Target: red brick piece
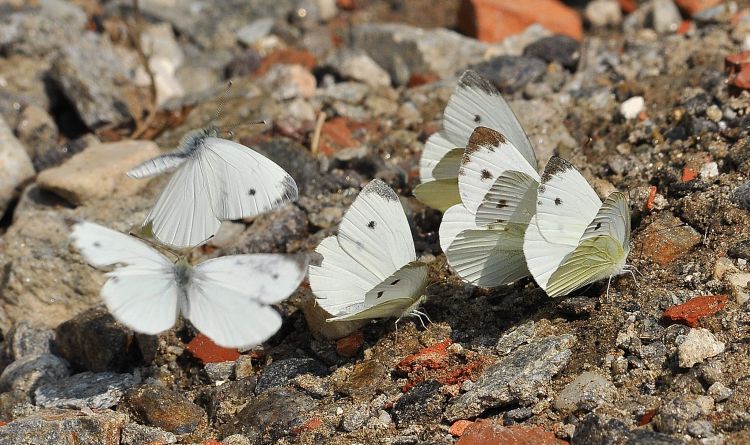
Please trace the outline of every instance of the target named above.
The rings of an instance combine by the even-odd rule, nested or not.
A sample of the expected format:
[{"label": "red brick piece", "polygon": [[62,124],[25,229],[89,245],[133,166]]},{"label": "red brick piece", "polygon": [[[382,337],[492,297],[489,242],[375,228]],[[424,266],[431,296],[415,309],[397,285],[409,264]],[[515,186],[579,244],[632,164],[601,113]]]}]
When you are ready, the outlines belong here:
[{"label": "red brick piece", "polygon": [[515,425],[508,427],[503,426],[487,420],[479,420],[468,427],[455,445],[569,445],[568,442],[557,438],[554,434],[539,427],[532,427],[521,425]]},{"label": "red brick piece", "polygon": [[724,0],[675,0],[675,4],[686,13],[691,16],[706,9],[719,5]]},{"label": "red brick piece", "polygon": [[461,437],[464,433],[467,428],[475,422],[467,420],[458,420],[452,424],[449,430],[450,434],[455,437]]},{"label": "red brick piece", "polygon": [[187,350],[190,352],[203,363],[212,363],[228,361],[234,361],[241,355],[237,349],[225,348],[216,344],[209,338],[202,334],[198,334],[187,346]]},{"label": "red brick piece", "polygon": [[338,355],[349,358],[356,355],[364,342],[364,338],[363,333],[359,330],[357,330],[347,336],[340,339],[336,342],[336,350]]},{"label": "red brick piece", "polygon": [[723,309],[728,299],[726,295],[709,295],[696,297],[682,304],[671,307],[665,310],[663,317],[668,320],[673,322],[687,325],[692,327],[696,327],[700,318],[712,315]]},{"label": "red brick piece", "polygon": [[523,32],[530,25],[538,23],[554,33],[567,35],[577,40],[581,40],[583,31],[582,20],[578,13],[558,0],[527,0],[519,1],[497,0],[462,0],[458,15],[458,27],[461,32],[485,42],[499,42],[509,36]]},{"label": "red brick piece", "polygon": [[726,56],[725,61],[725,71],[727,72],[728,76],[727,82],[734,87],[742,89],[750,89],[750,51],[744,51]]}]

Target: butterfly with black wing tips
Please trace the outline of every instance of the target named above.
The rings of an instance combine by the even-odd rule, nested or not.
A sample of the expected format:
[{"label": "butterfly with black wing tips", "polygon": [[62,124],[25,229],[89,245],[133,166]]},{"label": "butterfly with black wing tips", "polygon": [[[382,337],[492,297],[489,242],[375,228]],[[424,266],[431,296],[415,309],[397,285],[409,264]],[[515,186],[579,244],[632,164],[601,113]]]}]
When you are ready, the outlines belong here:
[{"label": "butterfly with black wing tips", "polygon": [[146,178],[169,171],[176,170],[144,222],[144,227],[150,223],[154,237],[161,242],[178,248],[191,247],[199,244],[215,234],[222,220],[234,220],[261,214],[298,198],[297,185],[291,176],[275,163],[251,149],[233,141],[219,138],[219,130],[213,126],[188,133],[181,141],[176,151],[153,158],[127,172],[128,176],[135,178]]},{"label": "butterfly with black wing tips", "polygon": [[325,238],[315,250],[323,257],[319,266],[309,265],[309,282],[318,304],[333,316],[326,321],[355,320],[423,315],[417,308],[424,300],[423,294],[427,283],[428,265],[417,261],[412,235],[402,206],[396,193],[381,180],[375,179],[366,185],[344,215],[338,231],[338,235]]},{"label": "butterfly with black wing tips", "polygon": [[594,282],[630,271],[625,263],[630,250],[630,210],[625,194],[617,191],[611,194],[602,202],[588,183],[571,163],[559,157],[552,157],[544,171],[539,185],[535,216],[531,220],[525,235],[523,247],[527,265],[536,282],[551,297],[566,295],[577,289]]},{"label": "butterfly with black wing tips", "polygon": [[222,347],[248,347],[260,344],[277,332],[281,325],[281,317],[270,305],[284,300],[294,291],[305,276],[307,262],[299,257],[277,254],[232,255],[208,260],[192,267],[183,256],[174,263],[152,247],[135,238],[91,222],[81,222],[74,225],[70,240],[91,265],[97,268],[115,266],[107,275],[108,279],[101,290],[101,296],[114,318],[137,332],[154,335],[171,328],[180,313],[200,331]]},{"label": "butterfly with black wing tips", "polygon": [[474,71],[468,69],[459,78],[458,83],[445,109],[441,129],[428,138],[419,162],[420,184],[414,191],[415,197],[425,204],[441,211],[461,202],[459,191],[458,177],[465,146],[476,127],[481,126],[490,128],[498,132],[524,156],[528,163],[536,168],[536,162],[530,141],[512,110],[499,92],[490,82]]},{"label": "butterfly with black wing tips", "polygon": [[495,287],[516,281],[529,275],[523,252],[524,233],[535,210],[537,187],[540,179],[536,169],[536,162],[533,151],[527,146],[519,148],[497,131],[484,127],[477,127],[471,135],[462,159],[458,177],[458,181],[461,203],[452,206],[444,213],[439,230],[440,244],[452,269],[465,281],[484,287]]}]

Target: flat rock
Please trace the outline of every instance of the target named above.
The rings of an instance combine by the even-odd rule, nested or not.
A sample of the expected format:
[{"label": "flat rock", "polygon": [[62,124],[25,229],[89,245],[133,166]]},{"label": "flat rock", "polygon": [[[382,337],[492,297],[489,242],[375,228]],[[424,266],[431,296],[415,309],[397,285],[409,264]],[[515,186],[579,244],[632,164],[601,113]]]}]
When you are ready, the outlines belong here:
[{"label": "flat rock", "polygon": [[722,353],[725,349],[725,344],[717,339],[709,330],[702,328],[693,328],[687,335],[678,337],[678,355],[679,365],[684,368],[689,368],[698,363],[702,363],[706,359]]},{"label": "flat rock", "polygon": [[256,394],[260,394],[265,391],[271,388],[286,385],[289,380],[299,375],[308,374],[319,376],[323,376],[328,374],[328,370],[323,364],[312,358],[289,358],[276,361],[266,366],[258,380],[255,390]]},{"label": "flat rock", "polygon": [[568,334],[559,336],[547,337],[519,347],[514,351],[486,370],[469,390],[452,400],[445,411],[445,417],[450,421],[475,417],[488,409],[515,404],[530,404],[553,376],[566,366],[572,355],[571,348],[576,340],[573,335]]},{"label": "flat rock", "polygon": [[568,36],[556,35],[545,37],[534,42],[527,46],[524,50],[523,55],[538,58],[548,62],[556,62],[574,72],[580,58],[580,43],[576,40]]},{"label": "flat rock", "polygon": [[107,410],[87,414],[76,410],[57,410],[51,409],[41,411],[27,417],[13,421],[0,428],[0,443],[7,444],[17,444],[40,445],[52,444],[59,445],[80,445],[84,444],[99,445],[119,445],[121,428],[127,423],[127,415]]},{"label": "flat rock", "polygon": [[84,372],[65,378],[53,381],[39,386],[35,392],[35,405],[46,408],[71,408],[82,409],[86,407],[93,409],[111,408],[117,404],[126,390],[138,384],[140,379],[130,374],[119,374],[111,372],[96,373]]},{"label": "flat rock", "polygon": [[21,142],[15,137],[12,130],[2,117],[0,117],[0,215],[4,214],[10,202],[20,194],[20,187],[34,176],[34,168],[30,158]]},{"label": "flat rock", "polygon": [[406,393],[394,404],[393,413],[399,425],[405,424],[410,422],[421,423],[440,419],[445,398],[439,391],[442,386],[440,383],[434,380],[429,380],[421,383],[413,387]]},{"label": "flat rock", "polygon": [[135,423],[129,423],[122,429],[120,445],[135,445],[152,444],[165,445],[177,443],[177,437],[172,433],[153,427],[142,425]]},{"label": "flat rock", "polygon": [[13,362],[6,367],[0,375],[0,392],[4,391],[15,390],[27,393],[31,393],[39,386],[45,383],[55,381],[67,377],[70,372],[66,361],[52,354],[43,354],[39,355],[31,355],[25,356]]},{"label": "flat rock", "polygon": [[456,443],[456,445],[523,445],[527,444],[542,445],[566,445],[567,442],[557,438],[553,432],[547,431],[540,427],[521,425],[514,425],[507,427],[488,420],[481,419],[466,428],[461,437]]},{"label": "flat rock", "polygon": [[50,76],[77,111],[82,121],[90,128],[96,128],[108,123],[118,124],[131,119],[131,113],[123,92],[123,85],[130,81],[128,73],[109,43],[97,34],[90,32],[62,48],[57,58],[53,61]]},{"label": "flat rock", "polygon": [[81,152],[75,155],[59,166],[45,170],[37,178],[37,184],[42,188],[55,193],[76,205],[81,205],[87,202],[107,198],[119,198],[136,194],[148,185],[148,181],[130,178],[125,174],[129,169],[147,160],[160,154],[158,146],[153,141],[120,141],[89,146]]},{"label": "flat rock", "polygon": [[126,393],[121,403],[123,410],[131,415],[139,423],[158,428],[176,434],[190,434],[207,424],[206,414],[202,408],[189,400],[183,395],[162,386],[149,384],[133,388]]},{"label": "flat rock", "polygon": [[656,430],[663,433],[685,433],[690,423],[708,414],[714,410],[714,401],[712,397],[705,396],[680,395],[666,402],[659,410],[658,414],[654,417],[653,422]]}]

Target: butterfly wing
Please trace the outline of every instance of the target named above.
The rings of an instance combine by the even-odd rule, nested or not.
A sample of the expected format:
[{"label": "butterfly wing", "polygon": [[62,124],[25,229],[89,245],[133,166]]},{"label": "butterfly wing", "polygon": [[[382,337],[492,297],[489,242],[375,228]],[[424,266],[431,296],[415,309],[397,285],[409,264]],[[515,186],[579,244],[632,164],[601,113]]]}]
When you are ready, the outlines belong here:
[{"label": "butterfly wing", "polygon": [[83,254],[89,264],[96,267],[102,267],[120,264],[122,266],[107,274],[109,278],[101,290],[101,296],[112,315],[119,321],[137,332],[155,334],[170,328],[175,322],[178,310],[178,293],[173,271],[173,264],[158,252],[135,238],[90,222],[82,222],[74,225],[71,235],[71,240],[76,248]]},{"label": "butterfly wing", "polygon": [[523,235],[527,225],[509,223],[466,230],[458,235],[447,250],[446,255],[448,262],[454,271],[463,279],[475,285],[485,287],[495,287],[516,281],[529,275],[523,252]]},{"label": "butterfly wing", "polygon": [[297,185],[291,176],[274,162],[245,146],[235,142],[214,137],[207,137],[198,158],[215,216],[221,220],[239,219],[260,214],[297,199],[298,195]]},{"label": "butterfly wing", "polygon": [[187,296],[183,309],[184,315],[193,323],[196,328],[222,347],[245,347],[259,345],[277,332],[281,325],[281,317],[269,304],[278,302],[288,297],[298,286],[305,274],[306,263],[293,256],[273,254],[259,254],[255,255],[236,255],[217,258],[202,263],[195,267],[187,287]]},{"label": "butterfly wing", "polygon": [[378,282],[382,281],[404,265],[416,259],[415,250],[410,228],[403,208],[397,195],[389,186],[379,179],[374,179],[365,186],[345,214],[339,228],[338,241],[341,248],[355,261],[378,277]]},{"label": "butterfly wing", "polygon": [[180,166],[170,179],[154,206],[148,215],[144,224],[151,223],[154,237],[164,243],[178,248],[191,247],[199,244],[214,235],[220,226],[220,221],[215,215],[211,205],[211,200],[205,181],[201,163],[195,159],[189,159]]},{"label": "butterfly wing", "polygon": [[155,157],[131,169],[127,173],[127,175],[132,178],[139,179],[146,178],[174,170],[187,160],[188,156],[185,152],[174,152]]},{"label": "butterfly wing", "polygon": [[474,71],[468,69],[460,77],[456,88],[447,106],[444,114],[443,127],[447,139],[454,143],[454,147],[459,146],[465,146],[476,126],[482,126],[494,129],[505,137],[525,159],[528,165],[536,166],[537,162],[530,142],[520,123],[510,107],[496,88],[487,80]]},{"label": "butterfly wing", "polygon": [[316,297],[317,303],[330,314],[336,314],[346,307],[363,301],[366,293],[381,281],[375,274],[356,261],[341,248],[336,237],[332,236],[324,239],[316,248],[316,252],[322,255],[323,259],[320,266],[309,265],[309,280],[311,288]]},{"label": "butterfly wing", "polygon": [[427,284],[428,268],[426,264],[416,261],[406,265],[378,284],[366,293],[364,301],[358,302],[343,308],[327,321],[356,320],[395,317],[401,316],[422,298],[424,290]]},{"label": "butterfly wing", "polygon": [[475,216],[467,210],[463,204],[458,204],[449,208],[443,215],[439,229],[439,240],[442,251],[446,253],[450,246],[458,235],[464,230],[476,228]]},{"label": "butterfly wing", "polygon": [[460,196],[458,192],[458,184],[457,173],[464,150],[463,148],[454,148],[446,153],[437,163],[432,171],[432,179],[428,182],[423,182],[414,189],[414,195],[421,202],[428,206],[444,212],[448,208],[453,205],[460,203]]},{"label": "butterfly wing", "polygon": [[499,223],[513,223],[527,226],[536,209],[538,178],[518,171],[505,171],[500,175],[486,195],[476,211],[476,226],[484,226]]},{"label": "butterfly wing", "polygon": [[[465,141],[461,141],[460,138],[456,138],[457,144],[450,140],[442,129],[429,137],[425,143],[425,146],[419,162],[420,172],[420,182],[425,183],[436,180],[434,171],[438,164],[444,159],[446,155],[457,147],[461,147],[465,145]],[[460,159],[453,159],[453,164],[454,170],[453,177],[456,176]]]},{"label": "butterfly wing", "polygon": [[484,127],[477,127],[472,133],[465,150],[459,171],[459,192],[463,203],[471,213],[475,214],[488,193],[501,175],[508,171],[517,171],[523,173],[538,182],[539,178],[534,166],[530,165],[528,162],[510,141],[500,133],[492,129]]}]

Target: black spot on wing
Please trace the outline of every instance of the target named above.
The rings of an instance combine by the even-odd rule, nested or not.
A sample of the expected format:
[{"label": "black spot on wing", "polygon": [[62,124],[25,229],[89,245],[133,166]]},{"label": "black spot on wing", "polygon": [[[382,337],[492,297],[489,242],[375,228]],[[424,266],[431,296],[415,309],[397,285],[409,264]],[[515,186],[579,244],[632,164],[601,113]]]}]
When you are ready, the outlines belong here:
[{"label": "black spot on wing", "polygon": [[375,298],[381,298],[384,292],[385,291],[380,291],[377,293],[377,297]]},{"label": "black spot on wing", "polygon": [[487,169],[483,169],[481,172],[481,179],[484,180],[492,179],[493,177],[492,173],[488,170]]},{"label": "black spot on wing", "polygon": [[557,197],[556,199],[555,197],[554,203],[555,201],[555,205],[561,205],[562,203],[562,202],[561,198]]},{"label": "black spot on wing", "polygon": [[273,275],[272,273],[272,279],[274,280],[278,280],[279,276],[279,274],[278,273],[274,273]]},{"label": "black spot on wing", "polygon": [[503,199],[499,199],[497,203],[496,208],[500,209],[503,208],[507,207],[507,200]]},{"label": "black spot on wing", "polygon": [[597,222],[596,227],[595,225],[595,230],[597,230],[601,228],[602,224],[601,222]]},{"label": "black spot on wing", "polygon": [[482,119],[480,115],[476,114],[474,117],[474,122],[478,124],[481,123]]},{"label": "black spot on wing", "polygon": [[252,188],[248,191],[248,195],[250,196],[254,196],[256,194],[256,190],[253,188]]},{"label": "black spot on wing", "polygon": [[391,284],[390,282],[390,285],[395,285],[400,282],[400,279],[398,279],[394,280]]},{"label": "black spot on wing", "polygon": [[93,247],[99,248],[100,246],[101,248],[101,243],[97,241],[94,241],[93,243]]},{"label": "black spot on wing", "polygon": [[371,220],[367,225],[368,228],[373,229],[376,227],[376,222],[373,220]]}]

